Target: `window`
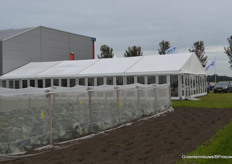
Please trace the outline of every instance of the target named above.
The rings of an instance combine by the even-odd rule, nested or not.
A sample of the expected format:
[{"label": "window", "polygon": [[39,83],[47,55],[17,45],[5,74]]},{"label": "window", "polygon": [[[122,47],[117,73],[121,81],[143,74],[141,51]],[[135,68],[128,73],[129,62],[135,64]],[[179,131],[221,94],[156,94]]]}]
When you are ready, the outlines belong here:
[{"label": "window", "polygon": [[59,86],[59,79],[53,79],[53,86]]},{"label": "window", "polygon": [[127,84],[134,84],[134,76],[128,76],[127,79]]},{"label": "window", "polygon": [[2,87],[6,88],[6,81],[4,81],[6,80],[2,81]]},{"label": "window", "polygon": [[11,80],[9,82],[9,88],[14,88],[14,82],[15,81]]},{"label": "window", "polygon": [[85,79],[84,78],[80,78],[79,81],[79,85],[81,85],[85,86]]},{"label": "window", "polygon": [[170,75],[170,81],[171,93],[171,97],[178,97],[178,75]]},{"label": "window", "polygon": [[185,75],[185,88],[186,96],[190,96],[190,86],[189,75]]},{"label": "window", "polygon": [[107,85],[113,85],[113,77],[107,77]]},{"label": "window", "polygon": [[70,87],[74,87],[76,84],[76,80],[74,79],[70,79]]},{"label": "window", "polygon": [[123,77],[116,77],[116,84],[119,85],[123,85]]},{"label": "window", "polygon": [[27,88],[28,87],[27,84],[27,80],[23,80],[23,86],[22,84],[23,88]]},{"label": "window", "polygon": [[30,80],[30,85],[31,87],[35,87],[35,80]]},{"label": "window", "polygon": [[46,89],[47,87],[51,87],[51,79],[45,79],[45,85]]},{"label": "window", "polygon": [[145,81],[144,76],[138,76],[137,79],[137,83],[144,84],[145,84]]},{"label": "window", "polygon": [[88,78],[88,86],[94,86],[94,78]]},{"label": "window", "polygon": [[19,80],[15,80],[15,89],[19,89],[20,88],[19,84]]},{"label": "window", "polygon": [[67,79],[61,79],[61,86],[63,87],[67,87]]},{"label": "window", "polygon": [[159,84],[163,84],[167,83],[167,76],[159,76]]},{"label": "window", "polygon": [[154,76],[148,76],[148,84],[155,84],[156,82],[156,77]]},{"label": "window", "polygon": [[98,77],[97,80],[97,86],[102,85],[103,85],[103,77]]},{"label": "window", "polygon": [[97,86],[103,85],[103,78],[99,77],[101,78],[97,78]]},{"label": "window", "polygon": [[184,78],[185,78],[184,75],[181,75],[181,79],[182,83],[181,85],[182,89],[182,96],[184,96],[184,89],[185,85]]}]

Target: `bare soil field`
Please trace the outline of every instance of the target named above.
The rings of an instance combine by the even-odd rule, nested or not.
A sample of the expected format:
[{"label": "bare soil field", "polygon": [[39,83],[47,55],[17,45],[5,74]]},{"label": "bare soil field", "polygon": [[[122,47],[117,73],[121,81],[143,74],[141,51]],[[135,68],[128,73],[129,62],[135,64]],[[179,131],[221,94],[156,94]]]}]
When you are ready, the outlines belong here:
[{"label": "bare soil field", "polygon": [[[19,159],[13,161],[1,162],[5,164],[10,164],[14,163],[19,164],[40,164],[44,163],[55,164],[78,164],[92,164],[101,164],[105,163],[109,164],[128,163],[163,163],[167,164],[171,163],[175,163],[180,160],[182,155],[185,155],[195,149],[197,146],[202,144],[215,134],[216,130],[221,128],[232,121],[232,109],[220,109],[198,108],[175,108],[175,111],[167,113],[159,117],[135,122],[131,125],[127,126],[103,133],[91,138],[76,141],[62,145],[61,148],[55,148],[48,150],[41,150],[42,154],[31,157]],[[40,153],[37,151],[31,151],[30,153]]]}]

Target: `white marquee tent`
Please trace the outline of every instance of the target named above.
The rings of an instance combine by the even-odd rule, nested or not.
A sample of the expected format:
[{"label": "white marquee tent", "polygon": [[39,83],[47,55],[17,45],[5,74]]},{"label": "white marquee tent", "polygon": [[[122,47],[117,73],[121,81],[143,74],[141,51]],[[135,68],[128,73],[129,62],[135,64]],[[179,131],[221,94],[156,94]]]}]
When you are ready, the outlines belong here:
[{"label": "white marquee tent", "polygon": [[171,94],[173,99],[183,99],[187,97],[198,97],[206,94],[206,73],[196,55],[191,53],[184,53],[182,54],[160,55],[141,56],[137,57],[119,58],[105,59],[83,60],[48,62],[31,62],[19,68],[0,77],[2,87],[11,88],[15,88],[38,87],[42,88],[54,86],[72,87],[76,85],[96,86],[105,84],[110,85],[123,85],[136,83],[147,84],[157,84],[170,83],[171,87]]}]

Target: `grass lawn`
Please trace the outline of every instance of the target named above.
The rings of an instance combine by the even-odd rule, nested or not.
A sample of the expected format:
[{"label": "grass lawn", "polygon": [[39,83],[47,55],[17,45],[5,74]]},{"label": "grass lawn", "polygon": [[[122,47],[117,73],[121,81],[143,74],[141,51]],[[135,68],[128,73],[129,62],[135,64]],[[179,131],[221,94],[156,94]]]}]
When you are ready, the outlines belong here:
[{"label": "grass lawn", "polygon": [[[231,123],[222,129],[218,130],[216,134],[208,141],[203,145],[198,146],[194,151],[186,155],[189,156],[212,156],[216,155],[227,156],[231,156],[231,158],[232,158],[232,121]],[[223,159],[221,158],[217,158],[219,159],[184,159],[180,161],[179,160],[179,164],[188,163],[193,163],[208,164],[206,163],[215,164],[228,164],[232,163],[232,159]]]},{"label": "grass lawn", "polygon": [[197,107],[214,108],[232,108],[232,93],[215,93],[211,92],[206,96],[205,96],[198,98],[202,100],[198,101],[187,101],[189,100],[181,101],[172,101],[172,104],[174,108],[177,107]]},{"label": "grass lawn", "polygon": [[[218,130],[216,134],[208,141],[203,145],[198,146],[194,151],[186,155],[189,156],[215,156],[213,155],[231,156],[232,158],[232,121],[230,124],[226,126],[222,129]],[[206,96],[199,98],[202,100],[198,101],[173,101],[173,107],[196,107],[217,108],[232,108],[232,93],[213,93],[211,92]],[[178,162],[181,163],[208,163],[212,164],[221,163],[232,163],[232,159],[184,159]]]}]

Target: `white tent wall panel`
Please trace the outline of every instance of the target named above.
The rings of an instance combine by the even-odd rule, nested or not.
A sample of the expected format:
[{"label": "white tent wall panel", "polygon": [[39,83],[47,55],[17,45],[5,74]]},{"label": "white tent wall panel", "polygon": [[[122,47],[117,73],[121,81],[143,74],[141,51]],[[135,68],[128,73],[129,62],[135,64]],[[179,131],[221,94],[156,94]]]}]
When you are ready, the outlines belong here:
[{"label": "white tent wall panel", "polygon": [[[183,89],[185,92],[185,94],[183,98],[190,96],[200,96],[203,92],[204,94],[204,85],[201,85],[199,88],[199,94],[197,94],[197,89],[195,88],[190,88],[190,83],[191,77],[190,79],[189,75],[185,75],[186,82],[184,86],[186,86],[188,88],[187,90],[183,88]],[[53,79],[42,79],[43,83],[40,87],[44,87],[42,88],[53,86]],[[71,87],[70,86],[70,79],[71,81],[70,77],[69,79],[59,79],[59,86]],[[20,79],[19,84],[21,84],[19,88],[24,88],[30,86],[30,80],[28,79],[26,80],[21,80]],[[7,81],[7,87],[10,88],[15,88],[15,82],[16,80],[13,81],[13,85],[11,84],[10,86],[9,84],[12,80],[11,81]],[[97,78],[92,78],[94,80],[92,85],[90,86],[94,86],[98,85],[96,83]],[[89,82],[88,82],[90,78],[85,78],[85,85],[88,86],[89,84]],[[179,90],[181,89],[177,88],[178,92],[178,97],[181,98],[180,94],[182,93]],[[67,84],[65,86],[61,81],[63,80],[67,80]],[[35,80],[34,84],[36,84],[33,86],[38,86],[38,80]],[[51,80],[50,85],[46,85],[46,81],[49,80]],[[28,85],[24,86],[23,86],[21,85],[25,83]],[[78,78],[76,81],[75,83],[78,83]],[[115,85],[115,80],[114,80],[113,85]],[[167,75],[167,80],[169,76],[170,75]],[[181,84],[181,81],[177,83]],[[115,79],[117,78],[115,77],[112,78]],[[107,79],[106,77],[103,79]],[[146,78],[147,76],[143,77]],[[137,78],[136,76],[135,80]],[[73,80],[75,80],[75,79],[71,79]],[[105,84],[107,84],[106,81]],[[177,86],[180,87],[180,85]],[[24,81],[26,82],[23,82]]]},{"label": "white tent wall panel", "polygon": [[[183,82],[185,83],[182,83],[182,78],[181,80],[182,75],[162,75],[162,78],[165,77],[167,82],[171,85],[171,88],[173,93],[171,93],[175,100],[176,99],[184,99],[187,97],[195,97],[204,95],[205,87],[204,89],[205,81],[205,77],[201,75],[202,76],[197,76],[188,74],[184,74],[183,77],[184,77]],[[15,82],[18,81],[19,85],[20,84],[18,88],[23,88],[31,86],[32,87],[39,87],[44,88],[52,86],[54,86],[54,80],[57,80],[52,78],[50,79],[34,79],[33,85],[29,82],[33,80],[31,79],[18,80],[7,80],[6,83],[6,87],[9,88],[16,88],[15,86]],[[73,80],[75,81],[74,84],[79,84],[87,86],[96,86],[98,85],[97,80],[100,79],[96,77],[90,78],[85,78],[62,78],[56,79],[60,81],[59,82],[58,86],[69,87],[71,87],[70,81]],[[106,85],[117,85],[117,77],[103,77],[103,84]],[[176,76],[178,83],[174,88],[173,81],[171,84],[171,76],[173,79],[173,76]],[[200,83],[199,87],[197,84],[193,86],[194,77],[198,78],[200,82]],[[148,82],[148,76],[143,76],[144,80],[144,84],[151,84],[149,83]],[[121,78],[125,79],[124,80],[124,85],[127,85],[128,81],[127,81],[129,77],[125,76]],[[136,83],[138,77],[136,76],[130,76],[130,78],[134,79],[134,83],[129,83],[130,84]],[[156,80],[155,84],[159,84],[159,77],[161,76],[156,76],[154,75],[157,80]],[[80,82],[81,79],[85,81],[81,83]],[[108,79],[110,79],[112,83],[109,83]],[[47,85],[47,84],[49,80],[49,85]]]},{"label": "white tent wall panel", "polygon": [[183,97],[182,92],[183,94],[182,89],[182,84],[183,78],[182,80],[182,75],[179,74],[178,77],[178,99],[182,99]]},{"label": "white tent wall panel", "polygon": [[[182,99],[185,99],[187,97],[198,97],[203,96],[207,94],[206,87],[206,76],[204,75],[197,75],[185,74],[181,77],[185,78],[183,79],[182,88]],[[196,82],[195,86],[193,85],[192,85],[194,81]],[[195,77],[195,79],[192,78]]]}]

